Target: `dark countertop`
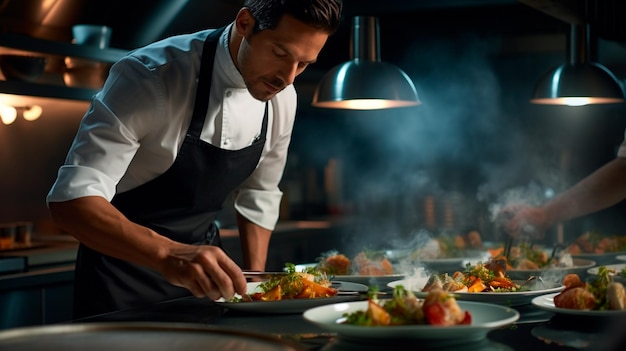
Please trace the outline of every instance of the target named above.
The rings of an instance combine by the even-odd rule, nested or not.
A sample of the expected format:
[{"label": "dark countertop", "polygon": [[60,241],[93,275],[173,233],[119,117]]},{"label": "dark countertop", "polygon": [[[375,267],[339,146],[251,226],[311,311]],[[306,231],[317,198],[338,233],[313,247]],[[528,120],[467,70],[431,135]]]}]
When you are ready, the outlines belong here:
[{"label": "dark countertop", "polygon": [[29,270],[60,264],[74,263],[79,244],[77,240],[68,235],[39,235],[33,237],[33,242],[29,245],[18,244],[12,249],[4,250],[0,250],[0,259],[21,258],[25,260],[25,270]]},{"label": "dark countertop", "polygon": [[[343,350],[371,350],[415,348],[416,340],[409,345],[399,344],[393,340],[386,340],[382,343],[370,342],[364,343],[344,339],[305,320],[301,314],[253,314],[246,312],[227,310],[209,300],[190,297],[161,303],[153,306],[111,313],[74,321],[79,324],[99,322],[152,322],[185,323],[214,326],[242,332],[253,332],[294,341],[308,350],[338,351]],[[437,347],[436,349],[464,350],[535,351],[567,351],[580,349],[609,351],[626,350],[626,338],[623,334],[626,318],[615,320],[579,318],[558,315],[538,309],[531,305],[517,307],[522,317],[513,325],[490,331],[486,340],[448,347]]]}]

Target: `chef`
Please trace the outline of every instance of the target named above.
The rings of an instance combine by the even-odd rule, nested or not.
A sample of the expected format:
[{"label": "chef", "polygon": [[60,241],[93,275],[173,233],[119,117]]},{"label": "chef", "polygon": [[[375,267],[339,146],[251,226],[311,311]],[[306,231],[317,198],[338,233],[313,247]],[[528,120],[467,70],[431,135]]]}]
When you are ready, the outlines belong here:
[{"label": "chef", "polygon": [[75,272],[74,314],[76,318],[136,307],[191,295],[213,299],[230,298],[236,293],[245,293],[246,281],[239,266],[221,249],[218,229],[214,221],[229,196],[233,196],[242,247],[244,268],[264,271],[271,232],[275,226],[282,194],[278,186],[284,169],[296,111],[296,93],[292,83],[317,57],[329,37],[339,26],[342,0],[246,0],[233,22],[223,28],[170,37],[134,51],[113,65],[103,89],[95,95],[46,200],[55,224],[80,240]]}]

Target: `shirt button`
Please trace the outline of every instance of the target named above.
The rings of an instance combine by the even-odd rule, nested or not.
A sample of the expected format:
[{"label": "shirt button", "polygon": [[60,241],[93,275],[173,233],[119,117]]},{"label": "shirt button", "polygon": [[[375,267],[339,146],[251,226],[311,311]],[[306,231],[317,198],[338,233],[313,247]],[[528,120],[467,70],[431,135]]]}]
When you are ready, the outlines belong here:
[{"label": "shirt button", "polygon": [[232,93],[230,90],[226,92],[226,97],[231,97]]}]

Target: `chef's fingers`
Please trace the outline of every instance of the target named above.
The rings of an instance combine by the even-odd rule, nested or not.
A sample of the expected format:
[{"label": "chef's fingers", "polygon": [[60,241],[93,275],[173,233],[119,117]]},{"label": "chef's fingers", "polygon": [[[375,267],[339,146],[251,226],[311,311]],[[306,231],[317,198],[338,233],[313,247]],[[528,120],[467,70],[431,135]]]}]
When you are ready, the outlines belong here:
[{"label": "chef's fingers", "polygon": [[184,288],[190,291],[190,293],[196,297],[206,297],[206,288],[200,285],[196,277],[199,275],[204,275],[203,270],[200,270],[200,274],[197,270],[189,261],[175,257],[171,257],[168,261],[162,275],[173,285]]},{"label": "chef's fingers", "polygon": [[239,266],[222,251],[211,256],[211,258],[215,260],[214,264],[217,265],[210,276],[211,280],[217,287],[221,293],[226,298],[231,298],[236,293],[242,295],[247,293],[247,283]]},{"label": "chef's fingers", "polygon": [[[208,246],[194,246],[190,245],[171,254],[166,261],[162,271],[165,278],[174,285],[185,288],[196,297],[205,297],[215,300],[219,299],[224,291],[224,298],[231,298],[234,294],[233,282],[224,282],[224,278],[219,284],[212,280],[212,276],[217,276],[224,275],[218,262],[225,259],[230,260],[226,254],[220,248]],[[231,285],[229,290],[227,285]]]},{"label": "chef's fingers", "polygon": [[204,290],[196,281],[189,282],[191,283],[185,287],[192,293],[192,295],[198,298],[202,298],[206,297],[205,291]]},{"label": "chef's fingers", "polygon": [[[224,297],[226,299],[230,299],[235,295],[234,281],[240,274],[245,283],[246,281],[236,263],[229,258],[222,249],[212,246],[202,246],[198,251],[197,255],[193,259],[194,276],[196,281],[204,291],[207,297],[214,300]],[[238,271],[238,275],[225,271],[224,267],[230,267],[231,265],[235,266]]]},{"label": "chef's fingers", "polygon": [[191,272],[191,280],[190,284],[192,288],[196,288],[200,291],[193,295],[197,297],[206,297],[212,300],[216,300],[223,296],[225,299],[229,299],[233,295],[222,295],[219,286],[213,281],[212,277],[218,274],[215,270],[220,268],[214,265],[212,266],[203,260],[201,255],[197,256],[189,266],[188,271]]}]

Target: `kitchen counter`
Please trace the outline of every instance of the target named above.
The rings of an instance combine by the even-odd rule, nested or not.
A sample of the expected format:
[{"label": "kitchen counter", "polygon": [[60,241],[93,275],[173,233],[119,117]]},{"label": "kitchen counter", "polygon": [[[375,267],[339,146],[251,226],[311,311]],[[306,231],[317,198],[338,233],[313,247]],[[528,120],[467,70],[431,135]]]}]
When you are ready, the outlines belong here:
[{"label": "kitchen counter", "polygon": [[[213,327],[274,337],[295,342],[306,351],[376,350],[387,349],[415,349],[420,342],[405,344],[392,340],[377,343],[347,340],[308,322],[299,314],[255,314],[225,309],[212,301],[190,297],[164,302],[148,307],[116,312],[73,321],[67,315],[71,313],[58,299],[70,299],[74,266],[70,264],[0,277],[0,295],[5,304],[0,306],[5,318],[23,318],[25,313],[35,310],[43,316],[41,320],[28,320],[19,326],[12,320],[5,320],[3,328],[42,324],[49,326],[96,324],[116,324],[120,322],[188,324],[204,327]],[[436,347],[440,350],[516,351],[520,350],[547,351],[596,350],[609,351],[626,350],[626,336],[623,332],[626,321],[626,317],[614,320],[552,314],[530,305],[515,307],[522,315],[515,324],[491,331],[483,341],[449,347]],[[286,225],[276,234],[275,253],[280,254],[282,245],[294,247],[292,232],[300,232],[298,243],[301,247],[292,252],[294,256],[305,260],[307,255],[319,254],[323,248],[315,246],[324,241],[341,240],[333,228],[322,222],[303,222]],[[27,289],[30,295],[36,294],[36,298],[22,303],[12,294],[2,295],[2,289],[9,291],[17,286],[13,283]],[[32,291],[37,285],[29,285],[38,280],[50,283],[41,291]],[[225,241],[234,243],[238,235],[227,231],[224,235]],[[54,319],[51,308],[59,308]],[[38,307],[42,302],[48,302],[50,306]],[[303,230],[302,226],[308,226],[309,230]]]},{"label": "kitchen counter", "polygon": [[[74,238],[68,235],[41,235],[33,237],[32,247],[0,251],[0,330],[17,327],[41,325],[69,321],[72,315],[73,283],[74,267],[78,244]],[[336,223],[328,221],[287,221],[279,223],[273,235],[268,256],[268,270],[281,270],[284,266],[284,262],[304,263],[311,262],[322,252],[332,249],[336,249],[343,239],[335,227]],[[221,229],[222,240],[224,248],[235,261],[241,264],[242,259],[237,229]]]},{"label": "kitchen counter", "polygon": [[75,261],[76,255],[78,248],[78,242],[70,242],[34,242],[30,247],[26,248],[0,251],[0,258],[20,258],[24,259],[24,270],[29,271],[43,267],[47,267],[60,264],[71,263]]},{"label": "kitchen counter", "polygon": [[79,242],[68,236],[43,236],[33,238],[32,245],[19,247],[9,250],[0,251],[0,263],[3,267],[0,277],[0,329],[55,323],[71,320],[72,314],[73,285],[74,277],[74,265]]}]

